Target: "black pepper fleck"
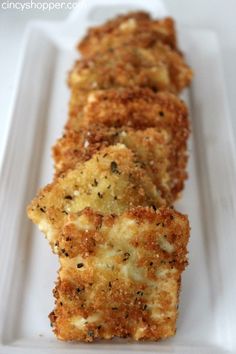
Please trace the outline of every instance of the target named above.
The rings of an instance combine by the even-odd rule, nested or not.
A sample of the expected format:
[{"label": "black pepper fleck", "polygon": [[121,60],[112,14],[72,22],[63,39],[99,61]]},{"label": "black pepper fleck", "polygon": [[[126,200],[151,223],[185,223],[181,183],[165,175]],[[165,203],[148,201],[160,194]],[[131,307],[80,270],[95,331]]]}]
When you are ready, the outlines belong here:
[{"label": "black pepper fleck", "polygon": [[125,261],[129,259],[130,255],[131,254],[127,252],[123,254],[125,255],[124,256],[123,261]]},{"label": "black pepper fleck", "polygon": [[90,337],[94,336],[94,331],[93,330],[89,330],[87,333],[89,337],[90,335]]},{"label": "black pepper fleck", "polygon": [[121,172],[119,172],[117,163],[114,161],[112,161],[110,166],[112,174],[113,173],[121,174],[119,173]]},{"label": "black pepper fleck", "polygon": [[73,199],[72,196],[68,195],[67,194],[64,198],[64,199],[71,200]]},{"label": "black pepper fleck", "polygon": [[143,296],[144,293],[142,291],[138,291],[137,294],[138,295]]},{"label": "black pepper fleck", "polygon": [[98,182],[95,178],[94,181],[92,185],[93,186],[95,186],[95,188],[98,184]]},{"label": "black pepper fleck", "polygon": [[77,268],[81,268],[85,265],[82,263],[78,263],[77,266]]}]

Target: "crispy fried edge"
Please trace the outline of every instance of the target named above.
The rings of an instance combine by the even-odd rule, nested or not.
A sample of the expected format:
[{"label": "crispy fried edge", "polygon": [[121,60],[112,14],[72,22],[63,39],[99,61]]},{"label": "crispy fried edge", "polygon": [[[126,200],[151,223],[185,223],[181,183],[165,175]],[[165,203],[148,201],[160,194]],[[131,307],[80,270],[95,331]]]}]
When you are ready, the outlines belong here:
[{"label": "crispy fried edge", "polygon": [[[99,46],[105,47],[106,45],[102,42],[106,42],[106,40],[118,37],[122,37],[122,33],[119,31],[118,27],[123,23],[130,19],[133,19],[137,21],[138,25],[137,29],[134,34],[135,43],[138,44],[138,38],[140,33],[146,32],[152,32],[156,33],[156,37],[158,37],[158,30],[153,30],[152,26],[153,24],[160,26],[159,38],[155,40],[159,40],[169,45],[172,49],[177,49],[177,43],[175,25],[173,18],[169,17],[159,20],[153,20],[148,13],[144,12],[131,12],[126,15],[121,15],[114,18],[108,21],[104,24],[100,26],[90,28],[87,33],[85,37],[78,43],[77,48],[82,54],[84,56],[90,56],[94,54],[99,51]],[[165,30],[169,31],[167,36],[163,34],[163,29],[161,30],[162,25]]]},{"label": "crispy fried edge", "polygon": [[[77,284],[71,286],[70,284],[65,281],[61,281],[59,276],[59,279],[54,290],[55,302],[56,306],[53,312],[49,316],[53,328],[56,335],[62,340],[80,340],[90,342],[97,338],[103,339],[101,338],[111,339],[114,335],[122,337],[130,337],[137,340],[141,339],[150,340],[150,339],[155,340],[162,339],[175,334],[176,328],[175,326],[177,314],[177,305],[176,308],[176,316],[173,323],[169,324],[173,331],[169,332],[165,326],[166,322],[160,328],[150,327],[148,333],[146,332],[144,336],[140,338],[135,338],[124,329],[126,320],[123,321],[124,325],[122,328],[122,321],[119,329],[114,333],[105,333],[99,328],[91,326],[92,327],[88,329],[94,332],[92,336],[91,333],[80,333],[76,330],[74,331],[68,324],[68,332],[63,334],[60,330],[60,325],[64,324],[66,328],[66,317],[60,297],[62,293],[68,294],[70,301],[76,300],[78,295],[76,292],[76,288]],[[171,209],[165,208],[161,208],[156,212],[148,208],[143,208],[139,207],[128,211],[119,217],[121,218],[125,216],[129,218],[134,218],[138,224],[144,222],[150,222],[167,223],[167,227],[171,227],[171,224],[176,217],[180,218],[184,222],[182,234],[177,236],[173,243],[176,247],[177,250],[174,256],[175,260],[174,267],[171,260],[170,265],[169,264],[170,269],[177,267],[178,273],[176,280],[178,285],[177,297],[176,300],[178,305],[181,277],[181,273],[187,265],[187,247],[190,229],[187,217]],[[83,212],[90,218],[100,219],[99,223],[101,227],[101,222],[108,222],[112,226],[115,220],[116,216],[104,216],[93,212],[91,209],[87,209]],[[89,311],[85,310],[87,316],[93,315],[93,308]],[[114,312],[110,311],[110,318],[114,318]],[[98,293],[97,296],[101,296]]]}]

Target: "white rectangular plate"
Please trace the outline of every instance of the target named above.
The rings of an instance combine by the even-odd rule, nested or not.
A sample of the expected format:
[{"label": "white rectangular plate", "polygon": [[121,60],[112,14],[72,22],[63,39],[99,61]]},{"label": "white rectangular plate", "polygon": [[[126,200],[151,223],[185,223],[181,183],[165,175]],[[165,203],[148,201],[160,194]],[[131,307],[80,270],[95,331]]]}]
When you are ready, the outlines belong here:
[{"label": "white rectangular plate", "polygon": [[1,214],[0,235],[1,239],[0,258],[0,353],[50,353],[55,350],[59,353],[111,353],[127,353],[131,352],[144,353],[236,353],[236,280],[235,273],[236,265],[235,248],[236,192],[235,188],[236,174],[233,141],[221,67],[219,45],[213,32],[195,29],[179,29],[180,42],[188,62],[194,68],[195,76],[191,89],[183,96],[191,110],[192,126],[192,136],[190,144],[189,180],[182,198],[176,205],[177,209],[189,215],[192,229],[189,250],[190,265],[184,273],[177,333],[174,338],[156,343],[128,343],[123,340],[91,344],[65,343],[56,340],[52,333],[47,315],[53,308],[53,301],[52,291],[58,266],[57,257],[53,256],[47,242],[27,218],[25,213],[26,205],[35,194],[39,187],[51,181],[53,172],[50,150],[52,145],[61,134],[67,115],[69,92],[65,83],[67,73],[76,57],[74,46],[79,37],[83,35],[88,26],[101,22],[119,12],[137,8],[149,9],[154,15],[164,15],[165,11],[161,7],[156,12],[152,1],[133,1],[115,0],[110,6],[107,0],[103,0],[102,5],[95,5],[82,8],[67,21],[63,23],[37,23],[32,25],[27,34],[21,72],[14,106],[12,122],[0,178],[0,206]]}]

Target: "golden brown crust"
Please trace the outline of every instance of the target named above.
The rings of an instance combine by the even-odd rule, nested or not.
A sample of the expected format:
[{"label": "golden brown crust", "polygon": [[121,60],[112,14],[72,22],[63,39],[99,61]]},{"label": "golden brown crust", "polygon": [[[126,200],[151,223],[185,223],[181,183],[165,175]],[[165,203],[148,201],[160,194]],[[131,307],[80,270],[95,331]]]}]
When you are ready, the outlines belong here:
[{"label": "golden brown crust", "polygon": [[28,216],[45,234],[54,249],[58,236],[58,231],[71,214],[79,212],[85,208],[90,207],[103,214],[120,213],[135,206],[153,206],[157,208],[166,203],[153,183],[132,152],[123,145],[119,144],[101,150],[89,160],[79,165],[76,169],[69,171],[41,190],[37,196],[31,203],[28,208]]},{"label": "golden brown crust", "polygon": [[97,338],[130,337],[136,340],[143,339],[155,340],[168,337],[175,334],[179,290],[181,274],[187,263],[187,252],[186,248],[189,236],[189,225],[186,217],[170,209],[163,208],[157,211],[146,208],[135,208],[119,216],[103,216],[86,208],[79,216],[75,215],[71,222],[72,229],[68,230],[69,224],[64,229],[58,242],[60,257],[61,267],[59,274],[59,279],[54,292],[56,300],[56,307],[50,317],[54,331],[59,339],[66,340],[73,340],[92,341]]},{"label": "golden brown crust", "polygon": [[[141,161],[154,161],[152,172],[157,176],[157,181],[154,177],[154,183],[156,183],[162,192],[168,203],[173,202],[184,187],[184,182],[187,176],[186,170],[187,158],[187,141],[189,134],[189,130],[188,111],[186,105],[178,98],[174,95],[167,92],[163,92],[155,93],[148,89],[132,88],[134,89],[112,89],[104,91],[94,91],[87,95],[80,96],[79,93],[72,92],[70,108],[70,116],[66,129],[79,132],[78,134],[73,132],[67,133],[66,138],[59,141],[54,151],[54,156],[58,169],[62,163],[62,169],[72,166],[75,162],[77,157],[82,160],[89,158],[93,152],[100,148],[114,143],[120,141],[119,137],[113,137],[113,132],[115,135],[115,128],[123,131],[130,130],[147,130],[153,136],[149,136],[157,143],[159,133],[165,131],[166,136],[168,141],[166,145],[168,151],[163,151],[162,157],[167,157],[169,165],[169,172],[171,180],[169,185],[171,192],[165,191],[161,186],[164,176],[155,169],[159,169],[160,165],[158,161],[161,155],[153,153],[154,145],[140,137],[145,134],[140,132],[136,138],[132,135],[134,139],[125,139],[121,137],[121,141],[138,155]],[[64,158],[64,162],[59,161]],[[71,149],[68,148],[71,143]],[[86,137],[87,134],[91,135]]]},{"label": "golden brown crust", "polygon": [[28,216],[46,236],[54,252],[58,254],[60,263],[58,281],[54,290],[55,308],[50,315],[51,324],[58,339],[92,342],[97,339],[110,339],[114,337],[126,337],[136,340],[156,340],[175,335],[181,275],[187,264],[187,246],[190,228],[187,217],[167,207],[175,200],[182,189],[186,178],[187,140],[189,133],[188,111],[184,103],[175,96],[191,83],[192,72],[177,47],[174,21],[170,18],[154,21],[146,12],[136,12],[115,18],[101,26],[92,28],[78,46],[84,57],[76,62],[68,78],[71,93],[69,116],[64,135],[53,148],[56,172],[54,181],[41,190],[28,207]]},{"label": "golden brown crust", "polygon": [[155,93],[147,89],[130,89],[118,91],[116,90],[100,91],[92,93],[86,107],[86,112],[80,125],[88,127],[92,123],[103,124],[112,127],[120,127],[125,126],[132,127],[135,129],[141,129],[153,127],[165,127],[177,132],[181,126],[182,130],[181,134],[185,135],[188,130],[188,111],[184,102],[174,95],[167,92],[163,92]]},{"label": "golden brown crust", "polygon": [[[57,142],[53,149],[53,155],[55,163],[56,173],[56,177],[70,169],[74,169],[79,163],[89,160],[96,152],[107,146],[121,143],[125,145],[134,152],[137,158],[145,169],[161,194],[162,198],[166,200],[167,204],[171,205],[178,196],[178,193],[182,190],[186,176],[186,165],[187,161],[186,148],[186,141],[183,141],[181,146],[180,142],[174,138],[167,129],[161,128],[149,128],[142,130],[136,130],[132,128],[115,128],[90,124],[88,128],[82,128],[77,132],[73,131],[69,131],[60,139]],[[178,155],[176,152],[178,147]]]},{"label": "golden brown crust", "polygon": [[92,91],[89,93],[84,93],[73,89],[70,104],[70,116],[66,126],[66,129],[77,130],[82,126],[88,127],[92,124],[103,124],[110,127],[131,127],[135,129],[143,129],[153,127],[168,127],[184,136],[188,133],[189,128],[188,115],[188,110],[184,102],[174,95],[168,92],[160,92],[156,93],[146,88],[127,88],[125,89],[113,89],[97,91]]},{"label": "golden brown crust", "polygon": [[78,45],[78,48],[84,57],[90,56],[103,50],[109,48],[115,48],[124,45],[132,45],[138,47],[143,47],[145,48],[154,46],[156,42],[161,42],[168,45],[174,49],[176,49],[176,37],[175,24],[173,19],[169,17],[159,20],[153,20],[148,13],[142,12],[135,12],[119,16],[111,20],[100,26],[91,28]]},{"label": "golden brown crust", "polygon": [[185,62],[183,56],[162,43],[158,42],[151,48],[142,48],[129,45],[115,48],[111,48],[88,58],[78,60],[70,73],[68,81],[70,87],[74,89],[88,91],[96,89],[105,89],[123,87],[148,87],[156,91],[161,90],[166,90],[177,94],[190,84],[192,77],[192,71]]}]

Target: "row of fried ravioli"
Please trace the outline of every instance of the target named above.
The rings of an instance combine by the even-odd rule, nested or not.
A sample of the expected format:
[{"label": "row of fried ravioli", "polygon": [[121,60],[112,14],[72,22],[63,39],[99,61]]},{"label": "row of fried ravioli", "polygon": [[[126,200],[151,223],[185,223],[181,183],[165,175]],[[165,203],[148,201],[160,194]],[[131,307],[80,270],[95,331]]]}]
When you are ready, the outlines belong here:
[{"label": "row of fried ravioli", "polygon": [[98,27],[90,29],[78,47],[83,57],[75,63],[69,75],[68,81],[71,92],[69,116],[64,133],[52,149],[55,166],[55,176],[53,182],[42,189],[28,207],[28,215],[46,236],[54,252],[59,255],[60,265],[55,291],[55,309],[50,315],[51,324],[57,337],[62,340],[92,341],[96,339],[110,339],[114,337],[154,340],[166,338],[175,334],[181,278],[181,274],[187,264],[187,246],[189,235],[188,218],[174,210],[172,205],[183,189],[186,177],[187,151],[187,141],[189,134],[188,110],[185,104],[176,96],[191,83],[192,73],[177,45],[174,21],[170,18],[154,21],[147,13],[138,12],[120,16]]}]

